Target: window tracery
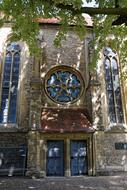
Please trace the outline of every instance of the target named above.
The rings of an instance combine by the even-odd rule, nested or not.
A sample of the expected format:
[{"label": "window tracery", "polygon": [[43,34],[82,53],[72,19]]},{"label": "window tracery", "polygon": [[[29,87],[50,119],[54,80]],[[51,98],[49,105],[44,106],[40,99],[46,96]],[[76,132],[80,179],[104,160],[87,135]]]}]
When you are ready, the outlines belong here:
[{"label": "window tracery", "polygon": [[61,104],[70,103],[71,103],[77,100],[80,96],[83,90],[83,80],[80,74],[77,70],[70,68],[72,67],[64,66],[58,66],[54,68],[56,69],[52,69],[46,74],[45,83],[45,89],[48,96],[50,98],[54,101]]},{"label": "window tracery", "polygon": [[20,47],[16,42],[11,42],[13,43],[8,44],[6,50],[3,73],[2,86],[1,100],[0,109],[0,123],[15,123],[16,121],[16,116],[17,98],[18,85],[19,73],[20,55],[21,48]]},{"label": "window tracery", "polygon": [[121,89],[119,75],[119,71],[118,62],[117,53],[110,48],[111,47],[106,47],[104,51],[105,60],[104,63],[105,76],[106,88],[107,95],[108,107],[109,119],[111,123],[123,123],[124,120],[123,115],[122,100],[121,93]]}]

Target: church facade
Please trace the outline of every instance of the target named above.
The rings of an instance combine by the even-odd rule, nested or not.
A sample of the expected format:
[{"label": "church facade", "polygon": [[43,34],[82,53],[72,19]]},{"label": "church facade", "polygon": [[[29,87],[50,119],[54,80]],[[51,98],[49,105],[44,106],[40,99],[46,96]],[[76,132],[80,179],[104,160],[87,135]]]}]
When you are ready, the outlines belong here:
[{"label": "church facade", "polygon": [[121,76],[122,72],[118,55],[111,47],[104,47],[101,53],[101,58],[97,64],[97,69],[94,73],[90,71],[90,64],[92,57],[93,49],[90,44],[93,37],[92,26],[88,25],[86,35],[82,42],[73,31],[72,25],[67,35],[67,39],[63,40],[60,47],[55,47],[53,41],[59,29],[59,24],[55,19],[41,20],[40,27],[40,33],[38,42],[42,49],[41,57],[30,57],[28,48],[24,42],[9,42],[8,38],[11,33],[11,28],[9,24],[0,29],[0,100],[0,175],[25,175],[41,177],[52,176],[69,176],[92,175],[109,175],[118,172],[127,172],[127,129],[126,122],[127,118],[126,103],[127,90],[126,81],[121,81]]}]

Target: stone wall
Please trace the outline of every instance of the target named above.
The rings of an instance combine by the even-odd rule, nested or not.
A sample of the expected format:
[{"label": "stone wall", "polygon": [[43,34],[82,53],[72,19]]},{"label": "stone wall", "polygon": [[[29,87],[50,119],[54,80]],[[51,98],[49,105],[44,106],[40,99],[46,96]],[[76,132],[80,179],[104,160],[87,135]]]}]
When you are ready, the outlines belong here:
[{"label": "stone wall", "polygon": [[[40,123],[41,113],[42,108],[58,107],[63,108],[69,107],[76,108],[74,107],[85,108],[89,109],[89,113],[93,113],[92,112],[91,103],[90,96],[91,96],[90,92],[90,88],[88,88],[89,78],[89,41],[90,41],[92,37],[92,33],[90,32],[88,28],[88,34],[87,32],[86,36],[82,42],[75,34],[70,27],[70,31],[67,35],[67,39],[62,41],[61,46],[57,48],[54,44],[54,42],[55,36],[58,31],[59,27],[57,25],[43,24],[41,27],[43,35],[42,36],[42,53],[40,58],[31,58],[31,61],[29,61],[30,66],[30,71],[26,73],[28,77],[30,72],[30,87],[29,89],[29,84],[27,90],[29,91],[30,88],[30,94],[28,93],[26,94],[30,97],[28,97],[28,100],[30,100],[30,107],[29,111],[30,115],[29,124],[29,128],[30,128],[36,125],[36,129],[40,127]],[[70,66],[78,70],[81,74],[84,80],[84,91],[80,99],[80,100],[75,103],[66,105],[60,105],[55,103],[48,97],[47,96],[44,89],[44,81],[46,73],[52,68],[59,65],[63,65]]]},{"label": "stone wall", "polygon": [[28,48],[25,43],[20,43],[21,47],[21,53],[20,70],[19,81],[19,85],[18,108],[17,112],[18,120],[17,120],[19,128],[21,128],[25,130],[28,130],[29,126],[29,115],[30,97],[30,88],[31,70],[31,60],[29,56]]},{"label": "stone wall", "polygon": [[24,145],[28,146],[27,145],[27,137],[26,133],[12,132],[13,133],[7,132],[9,133],[5,132],[3,133],[2,131],[0,134],[1,138],[0,136],[0,148],[8,148],[6,147],[13,148],[18,147]]},{"label": "stone wall", "polygon": [[[31,66],[30,91],[29,100],[30,98],[30,117],[29,122],[28,145],[28,163],[27,167],[28,167],[27,175],[37,175],[41,172],[45,175],[46,166],[45,163],[45,152],[42,151],[41,143],[43,143],[44,137],[46,135],[50,138],[54,137],[55,134],[49,137],[48,134],[44,134],[40,131],[41,123],[40,125],[41,117],[41,112],[43,108],[80,108],[87,109],[91,113],[89,117],[92,117],[91,104],[91,95],[90,88],[88,88],[89,78],[89,46],[89,42],[92,37],[92,33],[87,33],[83,41],[82,41],[72,32],[72,28],[70,28],[70,32],[67,35],[67,41],[63,40],[61,46],[62,47],[55,47],[53,42],[56,34],[58,31],[58,25],[50,25],[42,24],[41,28],[43,32],[42,39],[42,58],[33,58],[31,62]],[[52,68],[59,65],[64,65],[72,67],[78,70],[81,74],[84,80],[85,85],[83,86],[84,92],[79,101],[75,103],[66,105],[60,105],[54,102],[49,98],[47,96],[44,89],[44,81],[46,73]],[[57,138],[65,138],[67,134],[60,135],[58,134]],[[90,151],[89,155],[92,155],[92,152],[90,148],[89,152]],[[90,163],[92,163],[92,156],[90,157]]]},{"label": "stone wall", "polygon": [[123,171],[127,171],[127,150],[120,150],[116,149],[115,144],[116,143],[127,143],[127,134],[125,133],[117,133],[103,132],[99,131],[95,133],[95,151],[96,173],[98,175],[110,175],[114,173]]},{"label": "stone wall", "polygon": [[[67,35],[67,39],[62,41],[61,45],[60,47],[56,47],[54,46],[54,42],[55,36],[58,31],[58,26],[48,26],[44,25],[42,26],[43,36],[43,46],[42,53],[41,74],[42,84],[44,88],[44,85],[44,78],[46,73],[52,68],[59,65],[63,65],[70,66],[78,70],[81,74],[84,80],[85,85],[84,86],[84,92],[80,100],[75,103],[71,104],[69,104],[69,107],[84,107],[89,103],[86,99],[86,94],[85,90],[88,86],[89,78],[89,68],[88,70],[89,59],[87,59],[89,54],[89,50],[88,43],[92,36],[91,32],[86,34],[86,36],[82,42],[74,33],[70,27],[70,31]],[[45,94],[45,92],[43,87],[42,89],[42,97],[43,95],[42,102],[42,106],[45,107],[56,107],[60,106],[49,99]],[[61,106],[62,108],[65,106]],[[90,107],[89,104],[88,107]],[[89,92],[88,95],[89,97]]]}]

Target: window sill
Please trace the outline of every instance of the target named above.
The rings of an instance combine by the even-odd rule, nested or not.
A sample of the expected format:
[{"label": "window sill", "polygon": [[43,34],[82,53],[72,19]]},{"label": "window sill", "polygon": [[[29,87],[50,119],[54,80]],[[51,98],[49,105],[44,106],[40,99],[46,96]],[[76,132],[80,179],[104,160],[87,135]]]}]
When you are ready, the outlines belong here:
[{"label": "window sill", "polygon": [[10,124],[6,123],[8,124],[0,124],[0,132],[26,132],[26,130],[24,129],[19,128],[17,123],[12,124],[14,123]]},{"label": "window sill", "polygon": [[116,133],[114,132],[118,133],[116,132],[120,133],[124,133],[125,132],[126,134],[127,130],[127,125],[124,123],[112,123],[111,125],[110,123],[108,127],[107,125],[107,129],[106,127],[105,132],[109,132]]}]

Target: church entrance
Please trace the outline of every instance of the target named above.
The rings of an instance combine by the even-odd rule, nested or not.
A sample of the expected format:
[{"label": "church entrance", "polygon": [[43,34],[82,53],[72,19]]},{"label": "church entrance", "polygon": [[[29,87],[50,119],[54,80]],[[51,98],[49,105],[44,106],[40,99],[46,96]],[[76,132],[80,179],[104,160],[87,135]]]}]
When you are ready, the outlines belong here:
[{"label": "church entrance", "polygon": [[[68,144],[62,140],[47,140],[47,144],[46,163],[46,176],[64,176],[66,172],[67,160],[70,161],[67,163],[70,163],[70,175],[73,176],[77,176],[84,175],[88,174],[88,163],[87,156],[88,158],[87,145],[87,140],[79,140],[75,139],[77,140],[70,140],[70,143]],[[64,148],[64,143],[65,145],[66,148]],[[70,150],[68,153],[67,150]]]}]

